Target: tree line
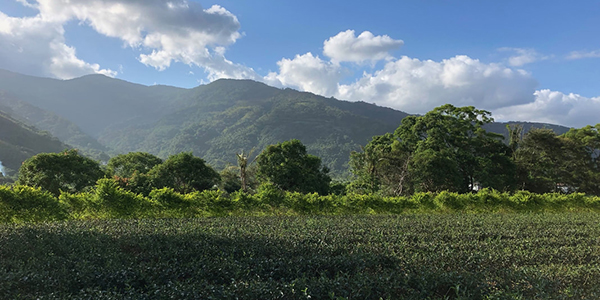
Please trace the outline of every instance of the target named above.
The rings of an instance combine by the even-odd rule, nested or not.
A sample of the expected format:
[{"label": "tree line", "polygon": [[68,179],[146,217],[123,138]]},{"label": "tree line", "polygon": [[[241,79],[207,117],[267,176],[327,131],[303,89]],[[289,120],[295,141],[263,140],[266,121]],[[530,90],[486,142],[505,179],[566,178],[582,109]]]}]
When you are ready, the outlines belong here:
[{"label": "tree line", "polygon": [[504,142],[504,136],[485,131],[482,126],[493,121],[490,112],[472,107],[455,107],[451,105],[443,105],[422,116],[410,116],[403,119],[401,125],[392,133],[374,137],[361,151],[352,153],[350,163],[355,178],[349,185],[349,190],[365,193],[379,193],[390,196],[410,195],[416,192],[436,192],[445,191],[463,193],[472,192],[482,188],[489,188],[508,192],[523,190],[538,193],[565,192],[581,192],[594,195],[600,195],[600,172],[598,162],[600,146],[600,124],[571,130],[560,136],[550,129],[533,129],[526,133],[520,125],[507,126],[509,140]]},{"label": "tree line", "polygon": [[79,154],[77,150],[67,150],[61,153],[46,153],[36,155],[24,162],[20,169],[17,184],[39,187],[57,196],[64,192],[74,193],[88,190],[102,177],[112,178],[123,189],[147,196],[154,190],[168,187],[181,194],[210,189],[218,189],[228,192],[238,191],[253,192],[262,185],[271,185],[281,190],[304,193],[335,194],[378,194],[384,196],[405,196],[421,192],[448,192],[467,193],[486,188],[509,192],[523,190],[537,193],[560,192],[580,192],[600,196],[600,175],[598,161],[600,150],[600,124],[571,130],[559,136],[549,129],[534,129],[524,134],[522,126],[507,126],[509,140],[504,142],[504,136],[485,131],[482,126],[493,121],[490,112],[472,107],[456,107],[448,104],[435,109],[422,116],[407,116],[394,132],[375,137],[359,151],[351,152],[349,166],[354,176],[346,182],[332,182],[328,169],[322,165],[320,158],[307,153],[305,146],[297,139],[269,146],[255,157],[243,151],[237,154],[237,164],[218,172],[190,152],[173,155],[164,160],[149,153],[137,152],[118,155],[110,159],[106,166]]}]

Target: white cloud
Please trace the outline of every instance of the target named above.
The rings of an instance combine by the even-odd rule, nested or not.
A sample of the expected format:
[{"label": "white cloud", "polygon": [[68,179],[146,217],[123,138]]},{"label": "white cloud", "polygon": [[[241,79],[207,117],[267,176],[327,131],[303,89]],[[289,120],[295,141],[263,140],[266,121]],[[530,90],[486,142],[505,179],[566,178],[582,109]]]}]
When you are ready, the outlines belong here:
[{"label": "white cloud", "polygon": [[374,102],[378,104],[414,113],[424,113],[442,104],[449,103],[460,106],[473,105],[483,109],[491,109],[530,102],[534,100],[532,94],[537,84],[528,72],[504,67],[498,64],[486,64],[466,56],[457,56],[438,62],[430,60],[422,60],[411,58],[405,56],[396,61],[388,62],[384,67],[373,74],[364,74],[362,78],[352,84],[339,86],[338,97],[349,100]]},{"label": "white cloud", "polygon": [[32,75],[47,76],[68,79],[92,73],[98,73],[115,77],[117,72],[107,69],[101,69],[98,64],[90,64],[78,58],[75,49],[65,44],[64,31],[62,24],[46,20],[40,15],[34,17],[20,18],[10,17],[0,12],[0,68],[13,70]]},{"label": "white cloud", "polygon": [[[41,63],[54,65],[38,71],[36,75],[51,75],[61,78],[94,72],[115,75],[113,71],[100,69],[97,65],[84,63],[75,56],[75,49],[65,44],[63,24],[74,19],[90,26],[100,34],[122,40],[127,46],[140,50],[139,61],[160,70],[167,69],[174,61],[205,68],[211,79],[226,77],[238,78],[244,76],[252,78],[260,78],[252,69],[229,61],[224,58],[225,46],[232,44],[242,35],[238,32],[240,25],[237,17],[223,7],[216,5],[206,9],[196,2],[189,2],[184,0],[38,0],[35,4],[22,0],[22,4],[39,9],[39,14],[33,18],[9,18],[11,22],[34,23],[38,24],[38,29],[27,31],[24,27],[14,26],[8,27],[7,16],[0,15],[0,30],[2,42],[13,47],[5,52],[14,56],[22,49],[22,44],[32,43],[36,46],[28,47],[41,53],[37,65]],[[36,41],[35,36],[43,33],[52,37]],[[11,64],[0,59],[0,67]],[[14,37],[26,35],[21,41]],[[69,59],[63,59],[65,53]],[[20,68],[11,68],[20,71]]]},{"label": "white cloud", "polygon": [[567,57],[567,59],[573,60],[587,58],[600,58],[600,50],[596,50],[594,51],[574,51],[570,53]]},{"label": "white cloud", "polygon": [[357,37],[354,30],[348,30],[335,35],[324,42],[324,55],[329,56],[334,63],[345,62],[354,62],[359,63],[367,61],[374,62],[381,60],[389,60],[394,58],[388,53],[398,48],[404,44],[402,40],[395,40],[386,35],[380,36],[374,36],[370,31],[364,31]]},{"label": "white cloud", "polygon": [[263,79],[266,83],[277,86],[288,86],[297,88],[301,90],[310,92],[321,95],[328,96],[336,95],[338,90],[338,83],[342,77],[342,69],[337,65],[323,60],[309,52],[303,55],[296,55],[294,59],[283,59],[278,62],[279,69],[279,73],[271,73]]},{"label": "white cloud", "polygon": [[498,120],[531,121],[558,124],[566,126],[581,127],[588,125],[593,125],[599,123],[598,114],[600,110],[600,97],[589,98],[576,94],[566,94],[559,92],[545,89],[534,92],[535,101],[530,103],[502,108],[494,111],[494,115]]},{"label": "white cloud", "polygon": [[516,54],[508,58],[509,65],[513,66],[518,67],[535,62],[551,58],[551,56],[542,55],[533,49],[525,48],[513,48],[506,47],[498,49],[499,51],[508,52],[513,52]]}]

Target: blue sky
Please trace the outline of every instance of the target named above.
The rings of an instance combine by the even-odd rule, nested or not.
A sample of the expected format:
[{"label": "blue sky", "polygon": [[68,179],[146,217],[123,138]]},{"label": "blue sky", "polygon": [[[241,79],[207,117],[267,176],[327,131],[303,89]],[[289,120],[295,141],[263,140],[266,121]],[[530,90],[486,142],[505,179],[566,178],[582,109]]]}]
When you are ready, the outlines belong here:
[{"label": "blue sky", "polygon": [[189,88],[220,78],[249,78],[279,87],[289,87],[352,101],[365,101],[414,113],[423,113],[441,104],[472,105],[492,111],[496,119],[539,121],[575,126],[600,123],[597,117],[600,106],[600,3],[595,1],[375,1],[254,1],[113,0],[5,0],[0,3],[0,68],[33,75],[67,79],[91,73],[101,73],[121,79],[146,85],[165,84]]}]

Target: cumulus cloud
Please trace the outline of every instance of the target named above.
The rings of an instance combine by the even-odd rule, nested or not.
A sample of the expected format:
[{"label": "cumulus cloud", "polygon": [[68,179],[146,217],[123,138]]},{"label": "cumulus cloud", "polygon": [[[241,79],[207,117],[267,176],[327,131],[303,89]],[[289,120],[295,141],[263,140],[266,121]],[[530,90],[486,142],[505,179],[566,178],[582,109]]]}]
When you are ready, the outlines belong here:
[{"label": "cumulus cloud", "polygon": [[380,36],[374,36],[370,31],[364,31],[357,37],[354,30],[346,30],[330,38],[324,42],[324,55],[330,57],[332,62],[336,63],[343,62],[350,62],[361,63],[366,61],[375,62],[381,60],[388,60],[393,59],[389,52],[398,48],[404,44],[403,40],[395,40],[386,35]]},{"label": "cumulus cloud", "polygon": [[90,64],[78,58],[75,49],[65,44],[64,31],[61,23],[49,21],[40,16],[21,18],[10,17],[0,12],[0,68],[10,69],[33,75],[57,77],[63,79],[67,79],[93,73],[99,73],[115,77],[117,72],[107,69],[101,69],[98,64]]},{"label": "cumulus cloud", "polygon": [[297,88],[306,91],[325,96],[332,96],[337,94],[338,84],[342,77],[342,70],[340,66],[323,60],[309,52],[303,55],[296,55],[294,59],[283,59],[278,62],[279,69],[279,73],[272,72],[264,79],[266,83],[277,86],[288,86]]},{"label": "cumulus cloud", "polygon": [[513,48],[505,47],[497,50],[507,52],[513,52],[517,55],[509,56],[508,61],[509,65],[513,66],[518,67],[535,62],[551,58],[551,56],[542,55],[533,49],[525,48]]},{"label": "cumulus cloud", "polygon": [[557,91],[553,91],[545,89],[534,92],[535,101],[530,103],[501,108],[493,112],[497,119],[507,121],[511,120],[522,121],[533,121],[564,125],[565,126],[582,127],[588,125],[594,125],[600,122],[598,119],[598,111],[600,111],[600,97],[588,98],[574,93],[566,94]]},{"label": "cumulus cloud", "polygon": [[600,50],[597,50],[593,51],[574,51],[567,55],[567,59],[573,60],[587,58],[600,58]]},{"label": "cumulus cloud", "polygon": [[[231,77],[236,78],[243,76],[259,78],[252,69],[229,61],[224,58],[225,47],[233,43],[242,36],[239,32],[240,24],[236,16],[221,6],[213,5],[205,10],[199,3],[182,0],[39,0],[34,3],[21,0],[24,4],[39,10],[39,15],[34,18],[11,18],[16,22],[37,22],[39,28],[31,33],[43,32],[52,34],[52,41],[58,41],[62,45],[53,44],[48,41],[36,43],[40,52],[52,53],[44,62],[53,61],[56,66],[46,71],[57,77],[64,78],[80,72],[114,74],[113,71],[96,69],[97,65],[86,63],[75,58],[75,49],[64,44],[64,31],[63,24],[72,20],[78,20],[83,24],[87,24],[100,34],[122,40],[125,45],[140,50],[139,61],[158,70],[164,70],[174,62],[180,62],[205,68],[210,78]],[[26,30],[20,27],[11,26],[7,35],[14,36],[23,35]],[[4,43],[10,43],[20,50],[22,41],[2,39]],[[73,59],[65,62],[59,54],[65,54]],[[0,20],[0,30],[7,28],[6,22]],[[74,72],[79,65],[79,71]]]},{"label": "cumulus cloud", "polygon": [[534,101],[532,93],[538,83],[525,71],[508,68],[498,64],[486,64],[466,56],[457,56],[438,62],[430,60],[420,60],[404,56],[397,61],[389,62],[380,70],[372,74],[364,74],[362,78],[352,84],[340,86],[338,96],[343,99],[367,101],[413,113],[424,113],[437,106],[447,103],[451,103],[459,106],[472,105],[485,109],[491,109],[530,102]]}]

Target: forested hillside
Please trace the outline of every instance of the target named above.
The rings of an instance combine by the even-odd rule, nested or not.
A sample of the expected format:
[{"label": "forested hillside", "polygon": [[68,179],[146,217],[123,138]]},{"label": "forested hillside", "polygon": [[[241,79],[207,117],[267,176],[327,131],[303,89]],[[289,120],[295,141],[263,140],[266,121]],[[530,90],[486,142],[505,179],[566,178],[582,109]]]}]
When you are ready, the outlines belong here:
[{"label": "forested hillside", "polygon": [[156,122],[151,124],[111,127],[100,137],[100,141],[113,148],[123,152],[132,151],[145,151],[164,157],[170,154],[186,151],[192,151],[218,167],[235,161],[235,152],[255,148],[259,151],[268,145],[291,139],[298,139],[307,145],[308,151],[323,158],[326,165],[333,170],[339,172],[345,170],[350,152],[359,149],[374,135],[394,130],[407,114],[369,104],[344,102],[290,89],[280,90],[257,82],[241,80],[219,80],[210,84],[190,90],[186,96],[174,104],[181,108],[165,115]]}]

